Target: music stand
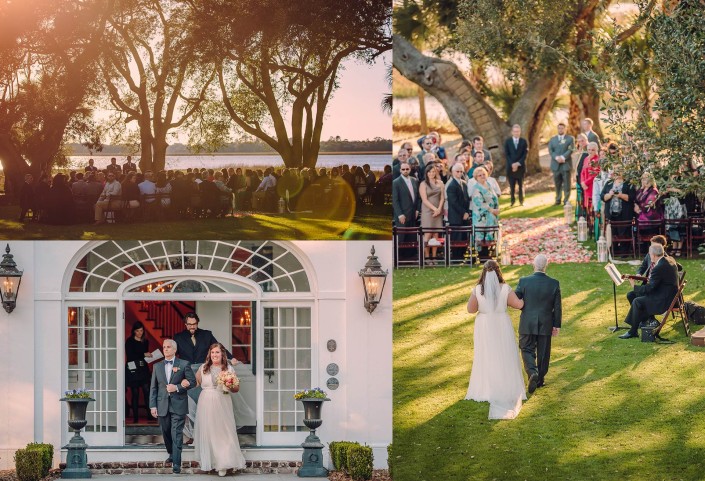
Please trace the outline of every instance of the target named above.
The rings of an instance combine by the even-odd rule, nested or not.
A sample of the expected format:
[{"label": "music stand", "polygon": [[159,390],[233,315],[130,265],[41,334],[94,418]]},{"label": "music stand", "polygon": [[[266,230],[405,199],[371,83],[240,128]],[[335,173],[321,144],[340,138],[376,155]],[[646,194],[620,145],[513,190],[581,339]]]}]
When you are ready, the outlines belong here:
[{"label": "music stand", "polygon": [[613,327],[609,327],[610,332],[616,332],[620,330],[626,330],[630,327],[620,326],[618,323],[617,305],[616,290],[616,286],[620,285],[624,282],[621,275],[615,265],[610,261],[605,265],[605,269],[613,282],[613,298],[614,302],[615,324]]}]

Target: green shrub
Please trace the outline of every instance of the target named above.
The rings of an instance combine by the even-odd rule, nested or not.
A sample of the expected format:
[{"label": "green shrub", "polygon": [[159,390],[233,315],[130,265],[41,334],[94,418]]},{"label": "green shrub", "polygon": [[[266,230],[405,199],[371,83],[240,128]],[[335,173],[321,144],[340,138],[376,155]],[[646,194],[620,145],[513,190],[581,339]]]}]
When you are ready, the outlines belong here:
[{"label": "green shrub", "polygon": [[367,446],[350,446],[347,451],[347,473],[356,481],[371,479],[373,471],[373,452],[371,447]]},{"label": "green shrub", "polygon": [[16,473],[20,481],[36,481],[42,478],[43,466],[43,457],[44,455],[42,451],[31,449],[21,449],[16,452],[14,457]]},{"label": "green shrub", "polygon": [[39,451],[43,454],[42,461],[42,477],[47,476],[52,466],[54,452],[54,448],[52,444],[42,443],[29,443],[26,447],[27,450]]},{"label": "green shrub", "polygon": [[393,478],[392,464],[393,456],[393,445],[394,444],[390,443],[387,448],[388,458],[388,470],[389,476],[392,480]]},{"label": "green shrub", "polygon": [[352,446],[359,446],[359,443],[346,441],[329,442],[329,448],[332,462],[335,470],[338,471],[347,471],[348,466],[347,463],[347,455],[348,449]]}]

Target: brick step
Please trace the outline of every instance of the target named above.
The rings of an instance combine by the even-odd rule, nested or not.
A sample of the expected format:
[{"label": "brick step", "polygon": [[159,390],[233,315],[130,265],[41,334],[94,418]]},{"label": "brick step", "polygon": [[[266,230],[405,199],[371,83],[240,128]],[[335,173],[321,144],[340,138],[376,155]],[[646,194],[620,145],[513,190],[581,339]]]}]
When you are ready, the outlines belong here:
[{"label": "brick step", "polygon": [[[167,475],[173,475],[172,464],[161,461],[149,462],[121,462],[89,463],[88,466],[94,476],[103,474],[114,475],[164,474]],[[236,473],[257,474],[295,474],[301,466],[302,461],[246,461],[246,468],[234,472],[230,469],[229,476]],[[199,463],[195,461],[189,462],[182,462],[182,474],[208,474],[208,472],[199,470]],[[66,468],[66,464],[61,462],[60,469],[62,470]]]}]

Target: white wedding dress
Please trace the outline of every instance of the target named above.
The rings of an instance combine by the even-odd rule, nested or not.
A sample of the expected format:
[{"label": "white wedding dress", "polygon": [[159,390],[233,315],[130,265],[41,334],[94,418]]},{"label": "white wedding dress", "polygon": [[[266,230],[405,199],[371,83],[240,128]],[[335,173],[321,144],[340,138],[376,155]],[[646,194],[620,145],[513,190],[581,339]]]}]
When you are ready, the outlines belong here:
[{"label": "white wedding dress", "polygon": [[[200,463],[200,469],[204,471],[216,470],[239,469],[244,468],[246,463],[240,449],[231,399],[231,395],[223,393],[222,388],[217,385],[217,378],[221,369],[217,366],[211,366],[210,373],[204,373],[202,365],[199,369],[201,376],[201,386],[203,390],[199,397],[194,434],[194,440],[195,460]],[[227,369],[234,373],[234,368],[229,365]]]},{"label": "white wedding dress", "polygon": [[513,327],[507,311],[507,297],[512,289],[506,284],[500,284],[496,306],[482,295],[480,285],[476,286],[474,290],[479,306],[474,329],[474,357],[468,390],[465,399],[490,403],[489,419],[513,419],[518,415],[522,405],[522,400],[526,400],[526,395],[518,348]]}]

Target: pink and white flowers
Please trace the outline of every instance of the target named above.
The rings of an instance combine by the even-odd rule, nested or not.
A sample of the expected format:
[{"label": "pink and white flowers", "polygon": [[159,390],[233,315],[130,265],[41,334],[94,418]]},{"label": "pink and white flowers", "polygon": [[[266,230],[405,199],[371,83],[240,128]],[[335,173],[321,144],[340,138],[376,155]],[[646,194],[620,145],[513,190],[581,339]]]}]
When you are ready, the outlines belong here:
[{"label": "pink and white flowers", "polygon": [[577,234],[566,225],[562,217],[553,218],[510,218],[502,220],[502,230],[503,240],[508,241],[512,260],[512,264],[519,265],[531,264],[535,256],[539,253],[545,254],[551,263],[586,263],[591,261],[592,254],[589,249],[577,242]]},{"label": "pink and white flowers", "polygon": [[234,388],[240,384],[240,381],[234,373],[229,371],[222,371],[218,376],[217,380],[217,384],[222,388],[223,394],[230,394]]}]

